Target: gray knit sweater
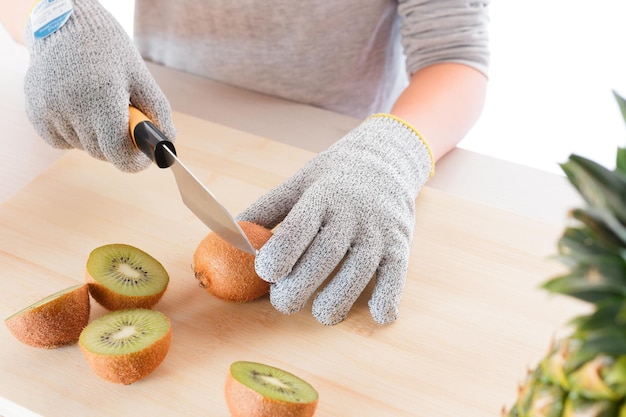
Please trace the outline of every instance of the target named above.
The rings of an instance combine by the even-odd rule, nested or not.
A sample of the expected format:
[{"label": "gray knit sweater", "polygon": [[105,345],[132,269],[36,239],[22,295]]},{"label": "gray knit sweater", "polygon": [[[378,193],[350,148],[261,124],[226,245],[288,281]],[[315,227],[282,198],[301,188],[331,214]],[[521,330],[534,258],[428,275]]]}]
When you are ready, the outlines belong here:
[{"label": "gray knit sweater", "polygon": [[171,67],[236,86],[360,117],[379,112],[387,112],[407,83],[408,75],[425,66],[441,62],[454,62],[466,64],[486,74],[489,60],[487,27],[489,0],[257,0],[136,0],[135,25],[135,41],[144,58]]}]

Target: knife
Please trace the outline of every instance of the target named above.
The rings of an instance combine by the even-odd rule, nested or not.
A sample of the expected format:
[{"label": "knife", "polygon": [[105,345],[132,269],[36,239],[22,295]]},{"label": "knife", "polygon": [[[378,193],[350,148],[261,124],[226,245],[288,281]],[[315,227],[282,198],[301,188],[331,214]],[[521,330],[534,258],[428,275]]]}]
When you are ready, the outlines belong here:
[{"label": "knife", "polygon": [[180,194],[185,205],[207,226],[215,233],[233,246],[245,252],[256,255],[256,251],[249,240],[230,213],[182,162],[178,157],[173,143],[151,122],[149,118],[138,109],[130,105],[129,110],[129,126],[131,137],[136,147],[146,155],[161,168],[169,168],[173,171]]}]

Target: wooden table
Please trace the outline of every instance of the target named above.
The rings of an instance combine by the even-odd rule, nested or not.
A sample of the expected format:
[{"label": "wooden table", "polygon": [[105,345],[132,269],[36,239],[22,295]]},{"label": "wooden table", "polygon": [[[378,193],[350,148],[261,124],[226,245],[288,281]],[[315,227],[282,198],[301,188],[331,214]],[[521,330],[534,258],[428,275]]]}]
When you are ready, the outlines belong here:
[{"label": "wooden table", "polygon": [[[159,368],[143,380],[129,386],[116,385],[96,378],[75,345],[48,351],[22,345],[0,326],[0,412],[44,416],[228,416],[222,389],[229,364],[236,360],[253,360],[282,367],[308,380],[321,393],[317,416],[443,416],[498,416],[502,406],[511,404],[527,365],[533,365],[547,348],[552,336],[571,315],[585,307],[566,299],[549,297],[536,286],[563,268],[547,258],[554,253],[560,227],[473,202],[427,187],[417,199],[417,220],[406,288],[398,321],[388,327],[374,324],[367,309],[367,294],[361,297],[346,320],[333,327],[321,326],[310,315],[310,305],[295,315],[285,316],[275,311],[266,298],[247,304],[233,304],[217,300],[199,288],[190,266],[194,249],[208,231],[180,201],[172,173],[154,166],[139,174],[125,174],[78,151],[69,152],[0,207],[0,312],[4,317],[42,297],[83,280],[85,261],[92,248],[115,241],[138,246],[159,259],[171,275],[170,287],[156,309],[169,316],[173,324],[173,341],[169,354]],[[176,112],[179,156],[234,214],[271,188],[287,178],[315,154]],[[92,318],[105,312],[92,302]]]}]

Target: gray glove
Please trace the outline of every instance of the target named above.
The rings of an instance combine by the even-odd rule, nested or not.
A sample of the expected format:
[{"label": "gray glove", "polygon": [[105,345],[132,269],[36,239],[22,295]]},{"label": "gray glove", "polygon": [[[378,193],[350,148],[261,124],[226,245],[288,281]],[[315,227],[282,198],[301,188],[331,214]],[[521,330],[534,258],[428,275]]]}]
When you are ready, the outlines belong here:
[{"label": "gray glove", "polygon": [[310,161],[292,177],[262,197],[239,215],[238,219],[254,222],[271,229],[278,225],[273,236],[261,249],[256,257],[255,268],[260,277],[271,283],[270,300],[276,309],[286,314],[299,311],[330,275],[338,264],[342,263],[335,276],[314,298],[312,310],[314,317],[323,324],[332,325],[342,321],[370,280],[376,275],[376,282],[369,303],[370,312],[376,322],[386,324],[395,321],[405,281],[414,225],[415,198],[432,171],[434,163],[427,145],[412,127],[391,115],[374,115],[347,134],[344,138]]},{"label": "gray glove", "polygon": [[46,38],[35,41],[29,23],[25,30],[26,43],[30,53],[30,64],[25,79],[26,112],[31,122],[40,136],[54,147],[64,149],[75,148],[82,149],[94,157],[109,161],[122,171],[135,172],[146,168],[150,163],[149,158],[135,148],[129,135],[128,120],[128,107],[130,103],[145,113],[169,138],[174,139],[175,130],[171,118],[171,109],[169,103],[148,70],[131,40],[115,19],[95,0],[75,0],[73,13],[68,21],[58,30]]}]

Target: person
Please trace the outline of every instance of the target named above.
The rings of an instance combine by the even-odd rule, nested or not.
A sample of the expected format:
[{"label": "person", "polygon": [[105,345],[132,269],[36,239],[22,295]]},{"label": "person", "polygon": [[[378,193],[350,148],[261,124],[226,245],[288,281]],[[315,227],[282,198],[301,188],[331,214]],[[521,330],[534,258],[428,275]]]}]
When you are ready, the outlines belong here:
[{"label": "person", "polygon": [[307,163],[294,176],[267,193],[236,217],[274,229],[274,235],[259,251],[254,264],[259,276],[271,283],[270,300],[274,307],[287,315],[301,310],[312,297],[312,314],[322,324],[333,325],[342,321],[371,280],[375,280],[367,306],[375,322],[388,325],[398,317],[415,223],[415,201],[421,188],[433,173],[435,162],[456,146],[478,120],[485,100],[489,61],[487,0],[347,0],[343,2],[282,0],[178,0],[136,0],[134,41],[97,0],[72,0],[73,10],[65,23],[41,40],[35,37],[37,21],[26,2],[14,0],[2,12],[2,22],[12,36],[30,49],[30,62],[25,78],[26,113],[39,135],[54,147],[82,149],[97,158],[107,160],[123,171],[138,172],[151,163],[128,139],[128,103],[145,112],[171,139],[175,136],[169,103],[146,68],[144,59],[229,84],[363,118],[363,122]]}]

